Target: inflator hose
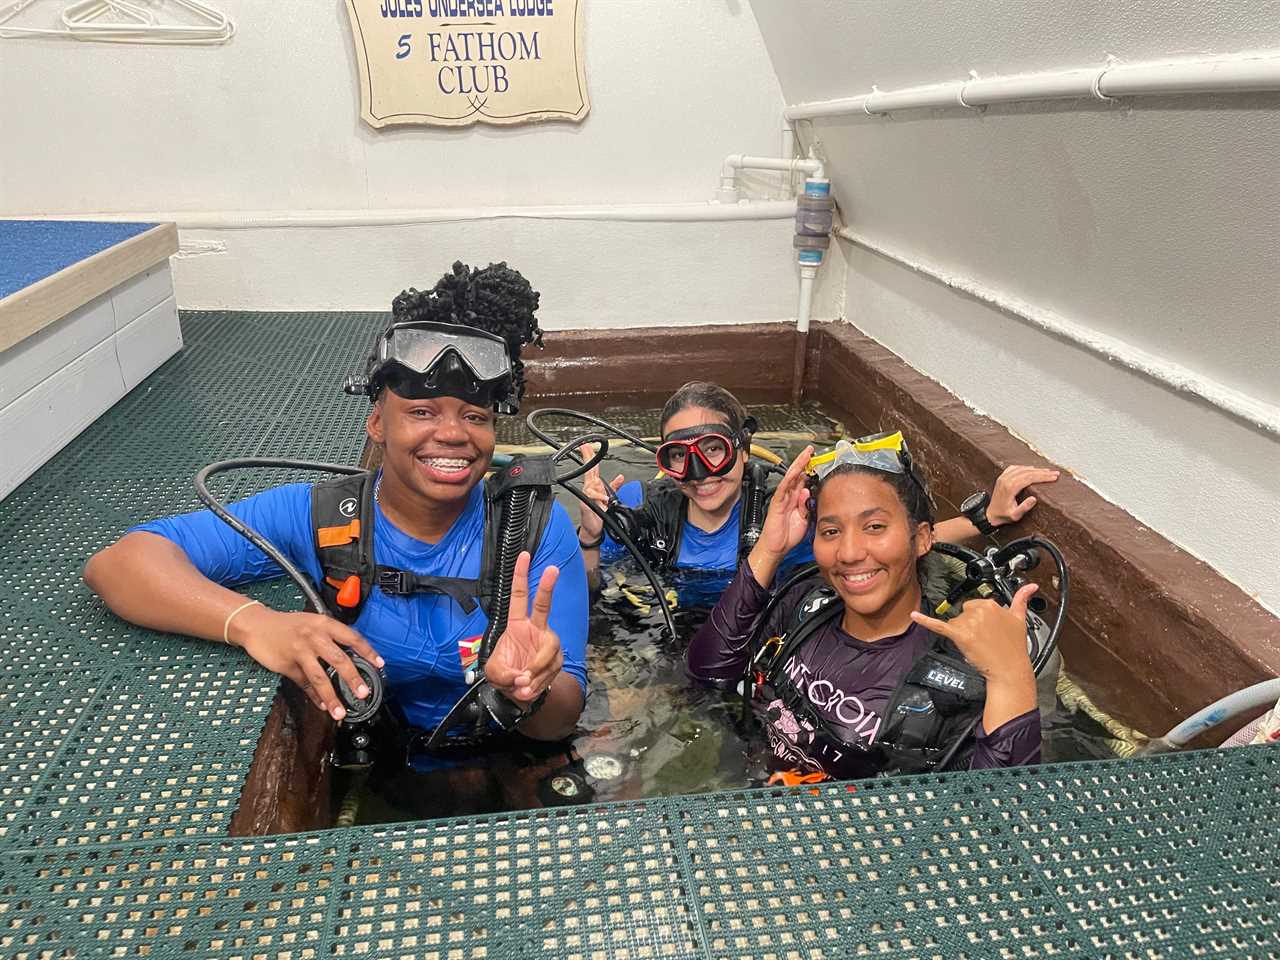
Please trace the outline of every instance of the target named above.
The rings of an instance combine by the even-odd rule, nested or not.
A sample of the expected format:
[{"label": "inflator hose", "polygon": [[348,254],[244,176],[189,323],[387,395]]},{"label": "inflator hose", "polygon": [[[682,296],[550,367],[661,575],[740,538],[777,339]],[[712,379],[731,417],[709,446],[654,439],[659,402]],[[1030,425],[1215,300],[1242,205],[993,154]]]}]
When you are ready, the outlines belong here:
[{"label": "inflator hose", "polygon": [[[577,469],[557,478],[557,483],[600,519],[605,529],[615,541],[621,543],[635,561],[652,589],[673,643],[678,643],[678,634],[658,577],[642,553],[619,524],[588,496],[569,481],[585,474],[605,458],[608,447],[608,438],[605,434],[591,433],[560,442],[537,427],[535,420],[541,415],[553,415],[579,419],[599,427],[655,453],[656,449],[642,439],[597,417],[564,408],[545,408],[530,412],[525,421],[531,433],[555,450],[551,457],[556,463],[568,458],[578,463]],[[594,455],[584,462],[577,451],[586,442],[597,446]],[[605,487],[611,502],[618,503],[615,492],[606,483]]]},{"label": "inflator hose", "polygon": [[193,480],[198,498],[221,520],[276,562],[298,587],[308,602],[320,613],[331,616],[332,612],[323,601],[308,578],[270,541],[233,514],[208,491],[207,482],[213,475],[235,469],[258,467],[300,469],[343,475],[353,475],[367,472],[360,468],[343,464],[276,458],[237,458],[214,463],[200,469]]},{"label": "inflator hose", "polygon": [[481,671],[507,625],[515,567],[520,553],[524,548],[536,490],[532,487],[518,487],[507,493],[506,516],[507,522],[499,535],[493,573],[492,587],[494,600],[493,612],[484,631],[475,669]]},{"label": "inflator hose", "polygon": [[741,534],[740,538],[739,561],[745,558],[762,533],[766,510],[767,486],[765,468],[757,469],[748,463],[740,523]]}]

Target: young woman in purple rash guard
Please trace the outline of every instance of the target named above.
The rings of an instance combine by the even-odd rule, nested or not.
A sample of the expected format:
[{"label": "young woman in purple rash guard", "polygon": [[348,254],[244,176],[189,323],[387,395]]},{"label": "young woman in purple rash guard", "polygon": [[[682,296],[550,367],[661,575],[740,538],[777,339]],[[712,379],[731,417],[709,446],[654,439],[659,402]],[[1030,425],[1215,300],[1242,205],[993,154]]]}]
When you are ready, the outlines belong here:
[{"label": "young woman in purple rash guard", "polygon": [[[967,600],[960,615],[945,621],[924,615],[949,588],[944,560],[930,552],[934,540],[932,502],[899,435],[897,447],[863,451],[845,444],[807,479],[806,472],[813,450],[808,447],[792,464],[773,497],[760,538],[688,650],[688,667],[695,679],[728,687],[746,678],[757,714],[764,714],[776,780],[789,783],[927,770],[1011,766],[1039,761],[1040,729],[1035,677],[1027,652],[1026,605],[1036,586],[1023,586],[1007,609],[990,600]],[[810,535],[822,586],[789,591],[757,633],[752,627],[768,601],[782,558]],[[752,634],[767,638],[753,649]]]}]

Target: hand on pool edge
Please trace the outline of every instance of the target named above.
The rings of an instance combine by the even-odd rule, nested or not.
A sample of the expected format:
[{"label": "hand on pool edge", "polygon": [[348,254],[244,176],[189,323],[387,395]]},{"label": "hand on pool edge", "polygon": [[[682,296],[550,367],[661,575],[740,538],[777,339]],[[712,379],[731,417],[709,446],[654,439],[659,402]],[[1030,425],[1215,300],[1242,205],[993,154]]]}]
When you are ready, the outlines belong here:
[{"label": "hand on pool edge", "polygon": [[986,512],[988,522],[997,527],[1017,523],[1039,502],[1033,494],[1019,502],[1017,498],[1020,493],[1036,484],[1056,482],[1061,474],[1055,469],[1015,464],[1006,468],[996,480]]}]

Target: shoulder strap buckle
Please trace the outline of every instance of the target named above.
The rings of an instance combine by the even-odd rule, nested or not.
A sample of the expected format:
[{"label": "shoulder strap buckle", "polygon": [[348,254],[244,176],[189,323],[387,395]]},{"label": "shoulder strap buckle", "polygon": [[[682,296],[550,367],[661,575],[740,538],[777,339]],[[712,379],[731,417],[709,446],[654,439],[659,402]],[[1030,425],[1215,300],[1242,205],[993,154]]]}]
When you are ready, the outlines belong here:
[{"label": "shoulder strap buckle", "polygon": [[376,584],[385,594],[400,596],[408,595],[412,591],[406,581],[405,571],[397,569],[379,566],[376,571]]}]

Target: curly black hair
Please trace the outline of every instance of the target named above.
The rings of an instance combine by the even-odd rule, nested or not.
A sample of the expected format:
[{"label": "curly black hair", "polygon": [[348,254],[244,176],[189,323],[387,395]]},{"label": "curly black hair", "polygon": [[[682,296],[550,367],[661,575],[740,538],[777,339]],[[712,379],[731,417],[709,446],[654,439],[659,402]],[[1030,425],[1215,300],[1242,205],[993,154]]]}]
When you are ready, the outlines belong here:
[{"label": "curly black hair", "polygon": [[392,302],[393,321],[428,321],[471,326],[502,337],[506,342],[512,362],[513,384],[518,399],[523,397],[525,390],[524,365],[520,358],[521,348],[531,343],[541,348],[543,334],[534,315],[539,305],[540,295],[520,273],[502,262],[478,270],[456,260],[451,272],[444,274],[428,292],[410,288],[401,292]]}]

